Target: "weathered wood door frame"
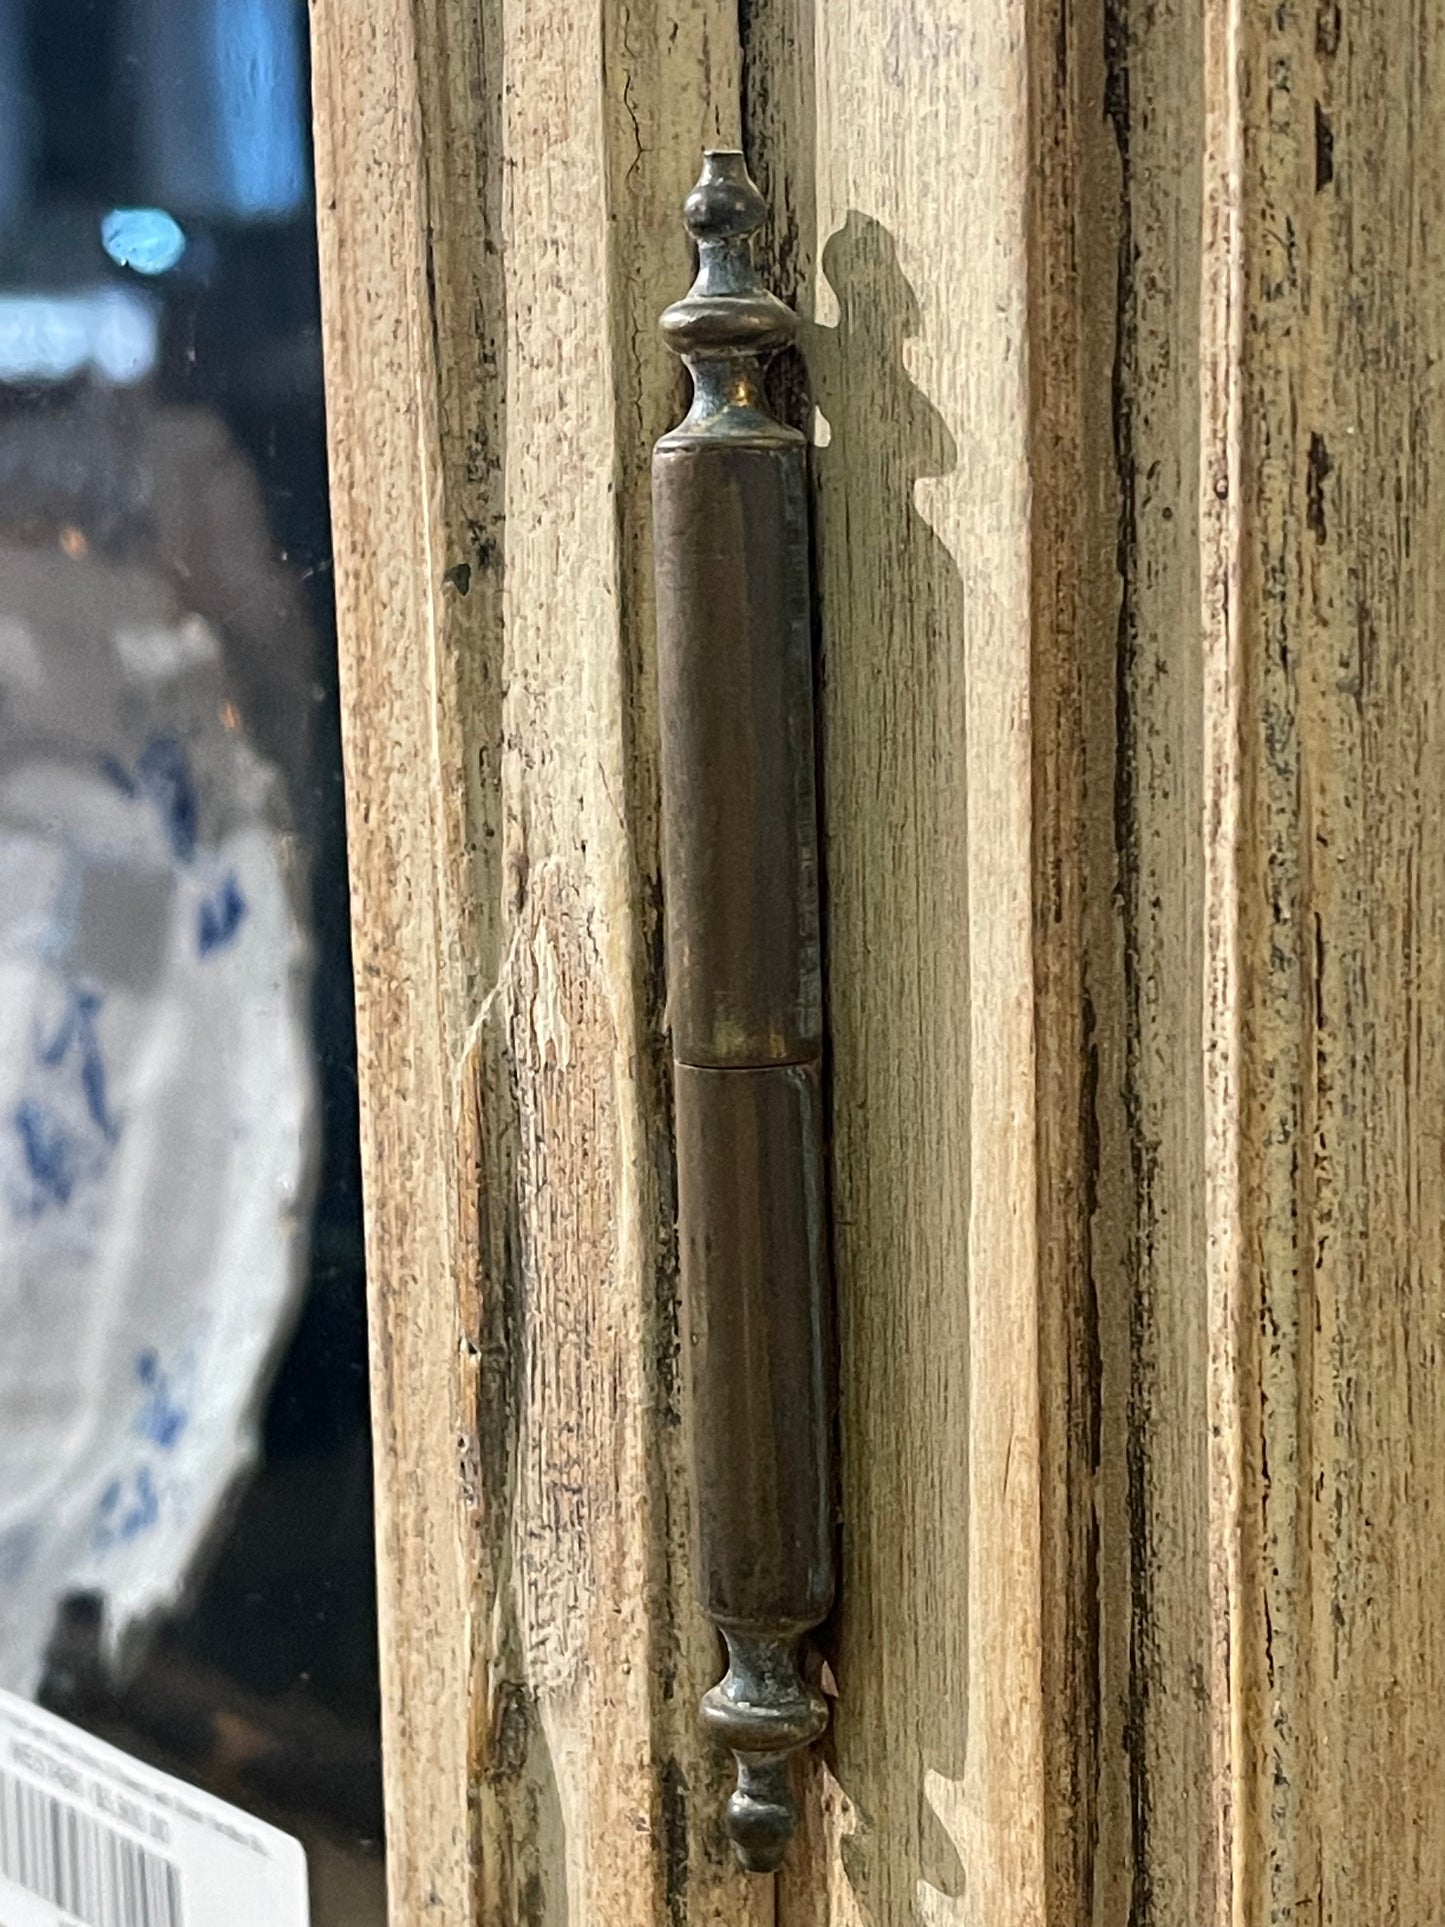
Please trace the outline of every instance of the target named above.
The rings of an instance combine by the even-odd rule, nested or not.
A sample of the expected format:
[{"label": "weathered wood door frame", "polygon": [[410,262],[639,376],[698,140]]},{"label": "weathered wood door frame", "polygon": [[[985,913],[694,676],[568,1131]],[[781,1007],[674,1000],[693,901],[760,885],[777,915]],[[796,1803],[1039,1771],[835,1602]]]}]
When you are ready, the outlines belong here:
[{"label": "weathered wood door frame", "polygon": [[[1438,1180],[1445,877],[1436,400],[1445,129],[1425,83],[1445,29],[1439,0],[1339,8],[1175,0],[773,0],[646,9],[608,0],[314,0],[316,123],[369,1230],[393,1920],[400,1922],[954,1924],[1432,1920],[1445,1884],[1445,1742],[1433,1713],[1445,1642],[1432,1507],[1445,1447],[1436,1351],[1445,1189]],[[841,1605],[823,1640],[836,1722],[809,1772],[807,1833],[777,1884],[736,1874],[717,1818],[727,1770],[698,1740],[693,1701],[715,1672],[710,1632],[691,1601],[677,1388],[668,1075],[660,945],[648,453],[681,399],[654,317],[689,279],[678,210],[704,144],[741,138],[772,207],[769,274],[806,319],[806,361],[779,395],[814,438],[843,1486]]]}]

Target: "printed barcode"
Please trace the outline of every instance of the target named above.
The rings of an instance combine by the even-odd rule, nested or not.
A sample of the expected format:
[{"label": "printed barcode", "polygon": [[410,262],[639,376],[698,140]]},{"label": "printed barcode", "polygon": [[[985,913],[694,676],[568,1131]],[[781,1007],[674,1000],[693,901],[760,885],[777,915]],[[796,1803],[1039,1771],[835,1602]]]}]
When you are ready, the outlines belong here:
[{"label": "printed barcode", "polygon": [[86,1927],[183,1927],[179,1873],[174,1864],[33,1785],[0,1771],[0,1876],[57,1908]]}]

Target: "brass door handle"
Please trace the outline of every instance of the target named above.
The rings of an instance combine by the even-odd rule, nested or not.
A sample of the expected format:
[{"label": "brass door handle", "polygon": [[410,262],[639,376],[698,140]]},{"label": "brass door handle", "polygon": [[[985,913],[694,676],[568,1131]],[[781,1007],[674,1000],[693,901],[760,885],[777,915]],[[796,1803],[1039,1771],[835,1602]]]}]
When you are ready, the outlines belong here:
[{"label": "brass door handle", "polygon": [[826,1706],[797,1669],[800,1636],[827,1614],[834,1590],[829,1321],[821,1087],[823,1023],[804,437],[771,416],[762,393],[762,358],[792,339],[796,317],[757,281],[750,242],[766,211],[739,152],[710,152],[684,212],[699,253],[695,284],[662,318],[663,333],[690,370],[694,394],[687,418],[657,443],[653,461],[668,999],[675,1069],[679,1239],[697,1568],[703,1605],[728,1642],[728,1674],[703,1698],[704,1723],[738,1758],[727,1821],[744,1867],[775,1870],[796,1820],[788,1761],[825,1728]]}]

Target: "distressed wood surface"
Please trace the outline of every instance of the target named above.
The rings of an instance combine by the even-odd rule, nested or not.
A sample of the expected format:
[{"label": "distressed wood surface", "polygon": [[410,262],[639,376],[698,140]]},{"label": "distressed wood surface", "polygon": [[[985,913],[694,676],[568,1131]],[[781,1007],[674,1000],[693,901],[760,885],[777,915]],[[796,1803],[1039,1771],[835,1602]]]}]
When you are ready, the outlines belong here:
[{"label": "distressed wood surface", "polygon": [[661,1009],[646,479],[651,440],[675,417],[679,383],[654,321],[689,273],[678,209],[721,112],[736,111],[736,36],[727,14],[700,2],[662,22],[625,6],[387,4],[362,10],[336,2],[313,8],[317,151],[346,742],[374,1360],[391,1912],[394,1922],[711,1922],[764,1927],[772,1891],[732,1872],[718,1818],[728,1776],[697,1735],[694,1696],[714,1672],[714,1641],[691,1603],[676,1398],[671,1182]]},{"label": "distressed wood surface", "polygon": [[784,1923],[1043,1920],[1044,1836],[1034,1026],[1031,944],[1030,421],[1026,275],[1029,103],[1024,16],[1005,6],[756,5],[748,11],[743,112],[750,153],[773,208],[771,271],[805,316],[806,370],[777,384],[799,425],[814,427],[836,1259],[841,1347],[842,1595],[824,1642],[837,1691],[835,1727],[811,1774],[807,1839],[783,1878],[780,1916]]},{"label": "distressed wood surface", "polygon": [[1377,0],[1358,8],[1239,12],[1236,39],[1234,218],[1210,241],[1236,281],[1238,373],[1234,411],[1214,410],[1215,472],[1234,443],[1231,635],[1216,620],[1214,650],[1230,649],[1238,730],[1224,754],[1239,821],[1234,863],[1216,868],[1222,1048],[1233,1051],[1233,1079],[1216,1087],[1217,1109],[1234,1123],[1234,1167],[1216,1205],[1215,1308],[1229,1322],[1218,1404],[1234,1438],[1234,1481],[1214,1508],[1220,1536],[1239,1545],[1223,1566],[1231,1674],[1229,1907],[1247,1919],[1431,1921],[1445,1896],[1445,1732],[1434,1715],[1445,1667],[1445,1595],[1440,1586],[1445,1409],[1440,1380],[1445,1244],[1445,1055],[1439,1018],[1445,986],[1445,502],[1434,479],[1442,452],[1440,346],[1445,334],[1445,105],[1432,81],[1445,48],[1445,10]]},{"label": "distressed wood surface", "polygon": [[[836,1207],[843,1337],[844,1597],[830,1633],[839,1709],[810,1842],[784,1889],[784,1919],[859,1922],[1433,1920],[1443,1891],[1445,1751],[1429,1712],[1445,1654],[1437,1570],[1444,1416],[1433,1390],[1443,1255],[1437,1183],[1445,1062],[1432,1042],[1445,914],[1439,543],[1430,488],[1442,208],[1441,140],[1427,84],[1441,19],[1385,4],[1338,14],[1222,4],[1036,7],[1026,109],[987,18],[751,9],[744,106],[775,210],[775,263],[811,316],[810,381],[784,385],[800,420],[817,405]],[[988,1088],[973,1046],[984,1021],[1004,1022],[1007,978],[979,933],[1007,898],[970,891],[967,849],[985,822],[996,861],[1018,863],[995,785],[1008,733],[968,726],[1008,644],[976,629],[980,582],[995,588],[1019,528],[1029,527],[1031,582],[1007,608],[1015,640],[1027,633],[1032,781],[1033,1034],[1010,1066],[1018,1116],[1031,1099],[1034,1162],[1015,1196],[1032,1200],[1033,1271],[991,1269],[975,1213],[997,1127],[980,1151],[975,1110]],[[1039,1751],[1016,1753],[1009,1827],[980,1837],[967,1803],[976,1670],[997,1676],[1040,1644]],[[980,1619],[970,1586],[1011,1569],[997,1525],[975,1537],[979,1456],[1005,1435],[1039,1454],[1038,1600]],[[1009,312],[990,275],[992,222],[1020,219],[1006,143],[1027,172],[1029,410],[988,384],[990,329]],[[998,1432],[985,1398],[1037,1364],[1038,1435]],[[986,525],[947,517],[951,441],[998,512]],[[1036,1823],[1045,1842],[1041,1889],[1008,1856]],[[985,1351],[963,1335],[996,1309],[1013,1322]],[[1012,500],[994,465],[1016,456],[1031,488]],[[943,184],[986,181],[986,205]]]},{"label": "distressed wood surface", "polygon": [[1119,151],[1119,270],[1114,402],[1120,569],[1115,734],[1085,734],[1085,767],[1114,775],[1115,848],[1083,880],[1091,902],[1117,904],[1117,935],[1099,915],[1088,967],[1099,997],[1098,1226],[1123,1225],[1116,1266],[1094,1242],[1101,1343],[1099,1812],[1093,1918],[1142,1922],[1433,1921],[1445,1888],[1445,1751],[1431,1713],[1445,1652],[1438,1574],[1445,1412],[1435,1391],[1444,1238],[1437,1182],[1445,1069],[1430,1023],[1445,968],[1445,778],[1441,758],[1441,515],[1430,486],[1440,328],[1441,113],[1426,82],[1442,39],[1439,8],[1257,8],[1222,0],[1200,12],[1125,4],[1108,17],[1106,103]]},{"label": "distressed wood surface", "polygon": [[[1440,0],[1252,8],[1242,0],[936,0],[904,7],[756,0],[738,16],[699,0],[664,21],[628,7],[318,0],[316,92],[372,1278],[394,1920],[821,1927],[1432,1923],[1445,1890],[1445,1597],[1439,1590],[1445,1075],[1445,769],[1440,491],[1431,487],[1445,302]],[[748,154],[769,199],[768,272],[804,315],[804,356],[777,371],[779,406],[813,433],[841,1412],[842,1593],[817,1661],[837,1718],[807,1774],[805,1832],[778,1887],[731,1873],[715,1815],[728,1778],[693,1725],[714,1644],[691,1600],[673,1350],[672,1193],[658,908],[646,453],[680,399],[653,318],[688,278],[678,207],[709,133],[731,134],[739,97]]]},{"label": "distressed wood surface", "polygon": [[[1101,1814],[1123,1813],[1098,1839],[1094,1919],[1426,1923],[1445,1893],[1445,1751],[1431,1714],[1445,1651],[1438,1573],[1445,1413],[1434,1387],[1442,1298],[1438,1165],[1445,1069],[1430,1023],[1445,968],[1445,784],[1440,753],[1441,514],[1430,487],[1440,326],[1441,113],[1427,84],[1443,30],[1438,8],[1256,8],[1222,0],[1199,12],[1127,5],[1112,14],[1106,99],[1120,157],[1115,446],[1120,537],[1114,861],[1085,878],[1094,903],[1116,897],[1123,970],[1112,977],[1107,941],[1089,957],[1107,997],[1096,1104],[1101,1222],[1124,1224],[1120,1270],[1101,1269]],[[1088,766],[1110,766],[1104,734],[1085,743]],[[1108,1731],[1111,1704],[1123,1704],[1118,1747]]]},{"label": "distressed wood surface", "polygon": [[1102,806],[1113,809],[1113,862],[1089,877],[1095,919],[1090,963],[1100,1002],[1102,1059],[1095,1111],[1100,1150],[1099,1193],[1110,1236],[1099,1248],[1101,1362],[1101,1763],[1113,1828],[1099,1846],[1094,1918],[1160,1923],[1212,1917],[1215,1788],[1210,1695],[1209,1307],[1205,1262],[1205,1046],[1203,1034],[1204,734],[1200,497],[1202,165],[1205,128],[1202,15],[1169,0],[1157,10],[1128,3],[1111,16],[1104,101],[1118,169],[1112,460],[1118,518],[1113,740],[1089,743]]}]

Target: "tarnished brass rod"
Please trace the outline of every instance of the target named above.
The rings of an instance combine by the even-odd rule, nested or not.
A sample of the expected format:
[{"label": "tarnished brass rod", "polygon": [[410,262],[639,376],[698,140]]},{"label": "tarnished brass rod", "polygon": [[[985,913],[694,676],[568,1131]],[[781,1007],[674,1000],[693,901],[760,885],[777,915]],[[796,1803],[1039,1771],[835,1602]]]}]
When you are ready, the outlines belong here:
[{"label": "tarnished brass rod", "polygon": [[727,1818],[743,1866],[763,1873],[779,1866],[796,1818],[788,1761],[823,1730],[827,1712],[798,1670],[799,1639],[828,1612],[833,1590],[828,1317],[820,1079],[823,1042],[804,438],[769,414],[761,387],[762,358],[792,338],[796,317],[756,280],[750,242],[765,212],[739,152],[710,152],[684,212],[699,253],[694,287],[662,316],[662,331],[693,377],[688,417],[656,445],[653,469],[658,616],[668,1001],[675,1067],[680,1257],[697,1566],[703,1606],[727,1639],[730,1669],[702,1702],[705,1725],[736,1754],[739,1775]]}]

